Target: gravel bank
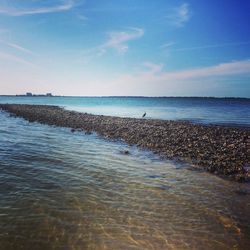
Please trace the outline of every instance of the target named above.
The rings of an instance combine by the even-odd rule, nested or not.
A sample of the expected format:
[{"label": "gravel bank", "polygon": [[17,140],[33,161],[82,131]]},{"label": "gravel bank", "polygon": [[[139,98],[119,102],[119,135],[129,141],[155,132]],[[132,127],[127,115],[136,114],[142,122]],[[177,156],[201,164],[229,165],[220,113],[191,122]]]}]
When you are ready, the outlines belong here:
[{"label": "gravel bank", "polygon": [[76,129],[84,130],[86,133],[95,132],[102,136],[114,139],[121,139],[130,144],[149,149],[155,152],[172,159],[176,159],[192,163],[205,169],[210,172],[220,175],[227,176],[238,181],[250,181],[250,132],[243,129],[220,126],[212,126],[198,125],[187,122],[125,118],[97,115],[68,111],[58,106],[36,105],[0,104],[0,109],[7,111],[16,116],[22,117],[31,122],[37,122],[46,124],[72,128],[72,132]]}]

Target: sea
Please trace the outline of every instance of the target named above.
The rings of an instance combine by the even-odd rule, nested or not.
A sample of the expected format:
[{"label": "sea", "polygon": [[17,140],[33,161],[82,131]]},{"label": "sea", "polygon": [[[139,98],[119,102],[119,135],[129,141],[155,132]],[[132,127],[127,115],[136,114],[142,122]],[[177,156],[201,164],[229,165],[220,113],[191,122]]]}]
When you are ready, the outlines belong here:
[{"label": "sea", "polygon": [[[249,249],[250,241],[250,183],[237,183],[194,168],[190,164],[164,159],[150,151],[143,150],[120,141],[112,141],[101,137],[94,133],[90,135],[82,132],[72,133],[69,128],[62,128],[34,123],[30,123],[24,119],[12,117],[7,113],[0,110],[0,250],[18,249],[144,249]],[[145,119],[186,120],[196,123],[225,125],[250,129],[250,99],[224,98],[104,97],[26,97],[0,96],[0,103],[39,104],[58,105],[67,109],[96,114],[141,118],[146,111]]]}]

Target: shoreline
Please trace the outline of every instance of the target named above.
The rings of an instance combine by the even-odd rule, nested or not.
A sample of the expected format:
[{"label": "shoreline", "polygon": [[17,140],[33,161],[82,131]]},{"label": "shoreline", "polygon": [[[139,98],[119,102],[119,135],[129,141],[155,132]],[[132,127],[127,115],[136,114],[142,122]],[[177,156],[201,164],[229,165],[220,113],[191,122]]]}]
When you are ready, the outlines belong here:
[{"label": "shoreline", "polygon": [[119,139],[131,145],[135,145],[141,148],[148,149],[156,153],[169,159],[179,160],[196,165],[210,172],[224,177],[225,176],[237,181],[246,182],[250,181],[250,162],[248,145],[250,137],[250,131],[237,127],[229,127],[221,125],[209,125],[195,124],[188,121],[175,121],[150,119],[130,118],[115,117],[111,116],[95,115],[66,110],[60,106],[40,105],[14,104],[0,104],[0,109],[6,111],[15,116],[23,118],[31,122],[37,122],[45,124],[71,128],[73,133],[76,130],[82,130],[86,133],[96,132],[99,135],[111,139]]}]

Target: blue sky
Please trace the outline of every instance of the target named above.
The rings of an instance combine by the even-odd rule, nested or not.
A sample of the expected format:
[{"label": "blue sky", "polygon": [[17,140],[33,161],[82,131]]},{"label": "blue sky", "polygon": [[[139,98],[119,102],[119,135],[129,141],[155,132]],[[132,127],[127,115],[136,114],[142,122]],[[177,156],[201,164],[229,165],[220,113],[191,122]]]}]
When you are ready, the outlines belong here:
[{"label": "blue sky", "polygon": [[174,96],[231,96],[250,97],[250,0],[219,0],[203,1],[191,0],[187,1],[167,0],[53,0],[0,0],[0,94],[19,94],[28,92],[41,93],[50,92],[60,95],[86,95],[90,96],[117,95]]}]

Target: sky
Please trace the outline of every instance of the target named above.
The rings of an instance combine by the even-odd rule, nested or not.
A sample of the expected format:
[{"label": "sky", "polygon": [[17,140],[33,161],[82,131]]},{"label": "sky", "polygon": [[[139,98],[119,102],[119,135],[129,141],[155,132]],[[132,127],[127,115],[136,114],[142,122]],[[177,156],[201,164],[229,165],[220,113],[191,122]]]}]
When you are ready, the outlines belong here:
[{"label": "sky", "polygon": [[19,94],[30,92],[38,94],[51,92],[55,95],[86,96],[181,96],[250,97],[250,0],[213,0],[207,1],[189,0],[185,1],[171,0],[0,0],[0,95]]}]

